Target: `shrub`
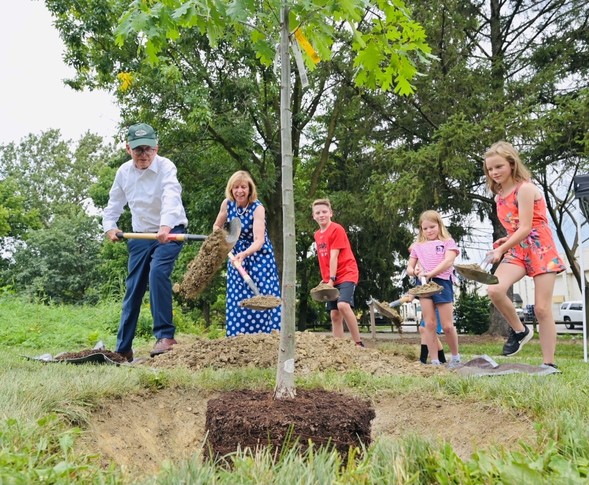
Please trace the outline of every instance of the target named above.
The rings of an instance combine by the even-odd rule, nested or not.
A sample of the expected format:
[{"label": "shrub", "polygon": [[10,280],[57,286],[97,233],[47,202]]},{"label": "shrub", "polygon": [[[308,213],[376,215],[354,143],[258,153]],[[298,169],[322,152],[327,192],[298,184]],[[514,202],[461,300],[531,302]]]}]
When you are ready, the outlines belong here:
[{"label": "shrub", "polygon": [[461,292],[456,303],[455,311],[457,331],[461,333],[470,333],[479,335],[484,333],[489,329],[490,321],[490,299],[486,296],[482,296],[474,292]]}]

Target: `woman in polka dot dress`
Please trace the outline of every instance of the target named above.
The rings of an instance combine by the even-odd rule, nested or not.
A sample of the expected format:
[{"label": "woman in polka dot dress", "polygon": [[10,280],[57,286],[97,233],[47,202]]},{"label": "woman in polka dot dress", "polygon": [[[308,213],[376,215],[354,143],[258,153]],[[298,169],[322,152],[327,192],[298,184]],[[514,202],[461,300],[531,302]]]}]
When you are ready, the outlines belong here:
[{"label": "woman in polka dot dress", "polygon": [[[273,247],[266,230],[265,209],[257,197],[257,189],[249,173],[245,171],[238,171],[231,176],[227,184],[225,192],[226,197],[222,203],[213,228],[217,230],[223,227],[225,223],[239,217],[242,226],[240,236],[233,249],[236,262],[240,262],[252,279],[262,295],[272,295],[280,298],[280,286]],[[227,271],[226,315],[226,333],[228,337],[243,334],[270,333],[274,330],[280,330],[281,307],[263,311],[246,309],[238,306],[242,300],[254,297],[253,293],[235,267],[228,260]]]}]

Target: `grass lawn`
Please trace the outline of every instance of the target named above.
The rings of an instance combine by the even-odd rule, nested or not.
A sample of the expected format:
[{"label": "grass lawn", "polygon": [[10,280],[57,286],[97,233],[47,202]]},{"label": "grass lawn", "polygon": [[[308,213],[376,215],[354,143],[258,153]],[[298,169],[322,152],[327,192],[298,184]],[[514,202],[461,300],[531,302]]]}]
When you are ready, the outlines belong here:
[{"label": "grass lawn", "polygon": [[[34,305],[5,295],[0,302],[0,484],[66,483],[253,484],[547,484],[589,484],[589,366],[583,360],[582,338],[559,337],[556,359],[563,374],[543,377],[519,375],[484,378],[464,378],[449,372],[431,376],[418,375],[379,377],[358,371],[317,373],[297,377],[297,386],[349,392],[373,401],[429,393],[436,398],[498,408],[532,421],[535,433],[522,437],[516,446],[488,448],[461,458],[449,443],[429,440],[423,436],[379,437],[365,450],[358,450],[345,464],[330,450],[314,449],[302,454],[293,449],[276,458],[268,451],[237,453],[229,458],[231,467],[202,460],[198,448],[192,458],[162,463],[159,472],[135,477],[116,463],[106,463],[100,453],[79,445],[87,434],[88,426],[99,408],[115,398],[139,399],[147,393],[164,395],[171,390],[199,390],[209,393],[239,388],[273,389],[275,371],[255,369],[186,371],[176,369],[126,368],[114,366],[43,364],[22,357],[91,347],[101,339],[108,349],[113,349],[120,308],[119,302],[95,307],[65,307]],[[499,361],[500,343],[461,343],[461,353],[466,357],[487,353]],[[536,338],[517,355],[518,362],[539,364],[540,344]],[[137,339],[137,348],[148,350],[154,340],[147,337]],[[488,422],[477,432],[484,433],[495,426],[491,413]],[[380,343],[384,353],[399,343]],[[457,415],[452,425],[459,426],[463,417]]]}]

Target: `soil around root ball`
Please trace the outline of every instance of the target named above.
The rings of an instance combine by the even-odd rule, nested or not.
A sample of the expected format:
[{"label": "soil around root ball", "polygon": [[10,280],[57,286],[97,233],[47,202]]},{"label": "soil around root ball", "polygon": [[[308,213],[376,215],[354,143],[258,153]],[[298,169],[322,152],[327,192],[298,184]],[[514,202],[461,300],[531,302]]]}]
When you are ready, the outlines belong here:
[{"label": "soil around root ball", "polygon": [[207,444],[204,450],[205,455],[215,460],[241,449],[257,450],[269,446],[274,454],[279,455],[283,448],[296,444],[303,453],[308,448],[311,441],[315,447],[335,448],[340,454],[344,463],[351,447],[369,446],[371,439],[371,422],[375,417],[375,412],[369,401],[338,393],[317,389],[313,390],[298,390],[295,399],[273,399],[273,393],[247,390],[230,391],[208,402],[206,416]]},{"label": "soil around root ball", "polygon": [[228,233],[224,229],[215,231],[205,239],[197,255],[189,264],[182,282],[178,285],[174,285],[174,291],[180,293],[181,296],[187,300],[195,300],[206,288],[210,283],[221,266],[226,259],[231,248],[227,241]]}]

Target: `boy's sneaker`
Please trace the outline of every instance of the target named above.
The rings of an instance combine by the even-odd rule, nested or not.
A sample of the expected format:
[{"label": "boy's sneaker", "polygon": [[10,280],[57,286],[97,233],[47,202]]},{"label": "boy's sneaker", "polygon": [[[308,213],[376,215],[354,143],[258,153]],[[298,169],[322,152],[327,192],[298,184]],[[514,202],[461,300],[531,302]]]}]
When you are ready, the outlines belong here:
[{"label": "boy's sneaker", "polygon": [[542,367],[546,368],[551,367],[558,370],[559,369],[557,365],[553,363],[543,363],[541,367]]},{"label": "boy's sneaker", "polygon": [[516,333],[511,327],[510,329],[508,338],[503,348],[503,356],[510,356],[514,355],[520,351],[524,344],[525,344],[531,340],[533,336],[533,329],[531,329],[526,326],[524,332]]},{"label": "boy's sneaker", "polygon": [[461,361],[461,359],[459,358],[452,357],[449,363],[448,364],[448,368],[450,369],[454,369],[462,366]]},{"label": "boy's sneaker", "polygon": [[356,347],[365,348],[365,346],[363,342],[361,341],[357,342],[355,342],[355,345]]}]

